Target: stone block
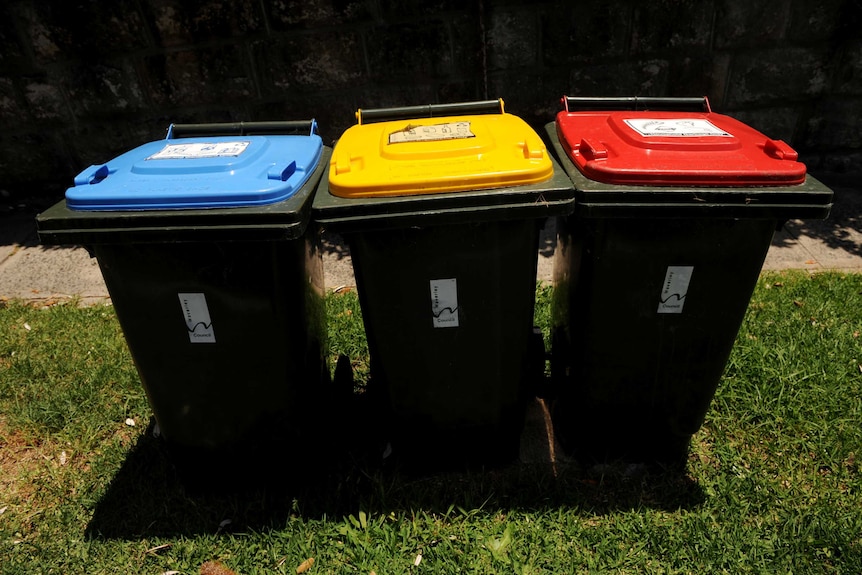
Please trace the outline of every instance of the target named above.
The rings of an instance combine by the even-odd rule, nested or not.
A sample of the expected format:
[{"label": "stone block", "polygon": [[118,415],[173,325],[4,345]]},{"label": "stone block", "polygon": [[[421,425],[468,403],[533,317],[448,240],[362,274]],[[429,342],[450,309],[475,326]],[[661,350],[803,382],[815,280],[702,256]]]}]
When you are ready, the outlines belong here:
[{"label": "stone block", "polygon": [[631,3],[623,0],[609,0],[605,2],[593,2],[579,3],[575,6],[555,4],[550,8],[542,12],[540,18],[542,45],[542,58],[544,66],[556,66],[568,63],[585,63],[594,64],[623,56],[628,50],[630,22],[632,15]]},{"label": "stone block", "polygon": [[63,81],[72,111],[79,118],[95,118],[113,116],[138,110],[145,107],[144,95],[132,63],[127,60],[94,64],[81,62],[71,66]]},{"label": "stone block", "polygon": [[635,6],[632,20],[631,51],[633,55],[646,55],[667,50],[679,51],[684,48],[708,48],[711,42],[712,25],[714,10],[713,1],[695,0],[679,0],[672,2],[643,2]]},{"label": "stone block", "polygon": [[764,46],[770,46],[783,39],[789,25],[791,2],[753,2],[749,0],[716,0],[716,14],[714,38],[714,48],[719,49]]},{"label": "stone block", "polygon": [[[808,0],[794,0],[791,4],[790,24],[787,35],[788,39],[795,43],[809,44],[833,38],[836,32],[849,25],[853,26],[853,12],[859,13],[858,3],[850,2],[843,0],[819,0],[815,2]],[[854,29],[858,30],[862,22],[857,16]]]},{"label": "stone block", "polygon": [[64,95],[61,88],[55,80],[43,76],[39,78],[29,78],[24,87],[24,95],[30,116],[37,121],[48,121],[63,120],[69,116],[69,109]]},{"label": "stone block", "polygon": [[372,9],[372,13],[377,19],[387,20],[395,18],[415,19],[419,16],[438,15],[445,12],[451,12],[464,11],[465,5],[471,5],[461,0],[378,0]]},{"label": "stone block", "polygon": [[573,68],[569,77],[569,95],[584,96],[665,96],[668,92],[670,65],[668,61],[663,59],[646,59]]},{"label": "stone block", "polygon": [[178,106],[224,105],[230,103],[242,103],[257,97],[258,92],[253,76],[249,70],[249,64],[245,49],[240,45],[223,46],[173,52],[151,56],[143,60],[140,73],[145,78],[151,100],[157,107]]},{"label": "stone block", "polygon": [[480,24],[475,15],[467,14],[456,14],[448,18],[449,30],[451,39],[453,64],[451,72],[468,80],[479,78],[483,74],[482,55],[483,47]]},{"label": "stone block", "polygon": [[664,95],[677,97],[706,96],[710,97],[710,102],[713,103],[713,94],[717,91],[723,90],[723,84],[721,60],[706,51],[692,49],[683,52],[687,55],[675,55],[669,61],[667,91]]},{"label": "stone block", "polygon": [[777,48],[765,50],[749,51],[735,55],[731,65],[731,72],[727,89],[727,108],[732,109],[739,109],[753,105],[774,104],[796,101],[821,95],[827,90],[829,82],[829,62],[822,51],[804,48]]},{"label": "stone block", "polygon": [[399,77],[406,78],[437,78],[452,73],[454,67],[452,41],[448,27],[442,20],[431,20],[417,23],[377,26],[367,30],[365,36],[366,49],[370,76],[377,79]]},{"label": "stone block", "polygon": [[29,59],[25,57],[24,52],[20,43],[11,12],[7,3],[3,3],[0,7],[0,73],[10,73],[25,71],[30,67]]},{"label": "stone block", "polygon": [[312,34],[299,34],[277,39],[257,42],[253,45],[253,53],[260,75],[263,95],[277,95],[286,90],[312,91],[317,90],[343,89],[363,80],[365,76],[361,40],[355,32],[346,30]]},{"label": "stone block", "polygon": [[146,24],[137,9],[137,0],[117,0],[113,2],[101,2],[97,0],[82,0],[77,2],[30,2],[13,4],[11,9],[22,27],[23,35],[29,39],[31,50],[39,63],[79,59],[92,62],[121,53],[127,53],[148,47],[148,35],[142,32]]},{"label": "stone block", "polygon": [[520,67],[528,67],[537,65],[539,46],[539,19],[532,9],[501,9],[491,10],[486,34],[488,66],[489,70],[502,70]]},{"label": "stone block", "polygon": [[837,94],[850,95],[862,95],[862,40],[858,39],[849,43],[843,49],[839,65],[836,70],[834,78],[835,91]]},{"label": "stone block", "polygon": [[857,149],[862,148],[862,127],[859,122],[862,117],[862,98],[850,98],[846,99],[832,98],[826,98],[817,105],[808,120],[802,146],[808,148],[824,150]]},{"label": "stone block", "polygon": [[334,23],[347,24],[370,18],[372,9],[377,3],[364,2],[356,0],[281,0],[276,2],[263,2],[270,27],[276,31],[282,31],[300,28],[310,28],[330,25]]},{"label": "stone block", "polygon": [[816,163],[812,162],[808,165],[809,171],[813,172],[834,175],[849,176],[850,180],[849,184],[855,187],[858,186],[859,178],[862,177],[862,151],[850,149],[846,149],[825,154],[821,154]]},{"label": "stone block", "polygon": [[27,115],[23,106],[21,105],[15,83],[13,79],[8,77],[0,78],[0,123],[7,129],[27,122]]},{"label": "stone block", "polygon": [[148,0],[143,4],[147,18],[150,22],[158,43],[163,46],[175,46],[236,37],[263,32],[265,27],[261,4],[253,0],[214,1]]}]

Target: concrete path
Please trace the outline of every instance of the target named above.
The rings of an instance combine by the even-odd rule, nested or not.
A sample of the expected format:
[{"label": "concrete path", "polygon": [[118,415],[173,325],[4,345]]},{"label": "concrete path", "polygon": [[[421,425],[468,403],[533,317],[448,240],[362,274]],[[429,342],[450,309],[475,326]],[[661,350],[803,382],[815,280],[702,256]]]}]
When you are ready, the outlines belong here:
[{"label": "concrete path", "polygon": [[[0,215],[0,299],[18,298],[49,303],[77,296],[85,303],[106,301],[109,297],[96,261],[83,248],[45,247],[39,245],[35,229],[35,214],[23,212]],[[862,272],[862,190],[854,187],[836,187],[833,211],[828,219],[821,221],[790,221],[775,236],[764,265],[764,270],[801,269],[812,271],[833,270]],[[328,289],[355,285],[349,252],[339,237],[328,235],[324,237],[324,259],[325,281]],[[538,271],[538,279],[551,281],[555,230],[549,224],[541,237]]]}]

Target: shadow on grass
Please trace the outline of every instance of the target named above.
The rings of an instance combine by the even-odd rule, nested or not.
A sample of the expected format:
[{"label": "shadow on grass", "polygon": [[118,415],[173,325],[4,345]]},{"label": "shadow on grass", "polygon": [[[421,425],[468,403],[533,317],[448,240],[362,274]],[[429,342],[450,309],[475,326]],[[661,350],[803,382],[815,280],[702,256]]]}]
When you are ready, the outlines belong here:
[{"label": "shadow on grass", "polygon": [[[681,469],[650,469],[644,466],[620,464],[585,467],[573,461],[550,461],[513,462],[485,468],[416,471],[391,457],[383,461],[380,438],[374,433],[343,433],[320,439],[331,447],[328,451],[312,445],[290,457],[271,457],[267,468],[237,470],[218,460],[181,461],[150,433],[144,434],[127,456],[95,510],[86,534],[95,539],[133,539],[282,528],[290,518],[341,520],[361,510],[375,514],[411,514],[419,511],[444,516],[457,509],[473,517],[518,511],[537,512],[564,510],[587,517],[645,508],[673,511],[697,507],[706,500],[702,488]],[[350,448],[333,454],[332,443],[339,436],[350,440]]]}]

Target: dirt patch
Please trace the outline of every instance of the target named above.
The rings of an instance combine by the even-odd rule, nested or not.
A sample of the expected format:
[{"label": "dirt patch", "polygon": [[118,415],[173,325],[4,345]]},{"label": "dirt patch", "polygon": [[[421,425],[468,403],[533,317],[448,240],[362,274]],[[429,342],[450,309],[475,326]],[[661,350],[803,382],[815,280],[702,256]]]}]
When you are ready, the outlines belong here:
[{"label": "dirt patch", "polygon": [[3,498],[0,502],[0,507],[17,500],[25,499],[33,494],[27,478],[32,476],[44,463],[45,458],[41,448],[34,444],[33,439],[18,431],[10,430],[4,418],[0,418],[0,492]]}]

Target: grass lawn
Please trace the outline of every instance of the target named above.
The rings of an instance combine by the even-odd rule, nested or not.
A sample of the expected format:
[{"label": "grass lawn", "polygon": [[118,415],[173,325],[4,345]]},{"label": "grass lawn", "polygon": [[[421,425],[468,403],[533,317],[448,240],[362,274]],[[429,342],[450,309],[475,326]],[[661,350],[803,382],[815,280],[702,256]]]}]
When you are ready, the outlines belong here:
[{"label": "grass lawn", "polygon": [[[862,573],[862,413],[862,275],[788,273],[763,273],[722,381],[702,429],[694,437],[686,471],[680,474],[616,465],[584,467],[573,461],[517,463],[501,469],[416,476],[358,461],[324,473],[315,459],[289,461],[281,488],[240,493],[194,492],[185,489],[151,431],[149,406],[111,307],[62,305],[40,310],[17,302],[0,302],[0,574],[196,574],[210,560],[242,575],[288,573],[597,573]],[[368,377],[368,360],[355,293],[328,296],[333,365],[339,353],[350,356],[358,383]],[[537,322],[547,332],[550,287],[541,287],[537,300]],[[326,405],[319,405],[320,422],[326,421]],[[219,473],[218,461],[207,472]]]}]

